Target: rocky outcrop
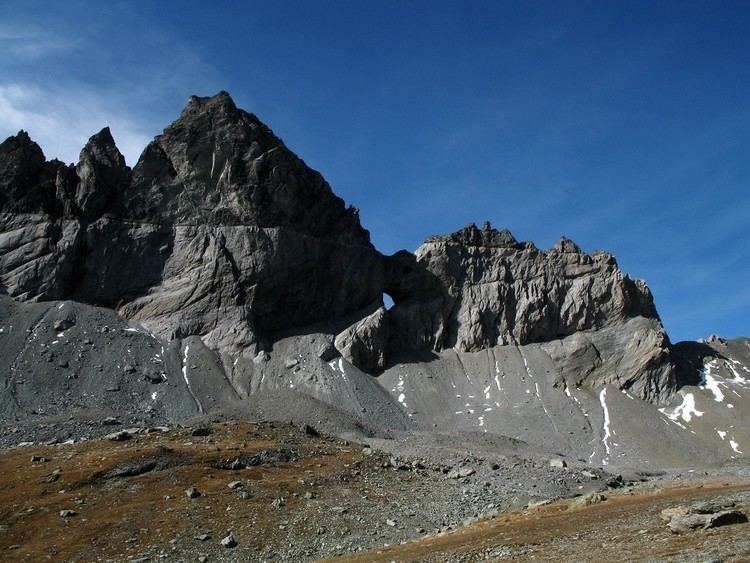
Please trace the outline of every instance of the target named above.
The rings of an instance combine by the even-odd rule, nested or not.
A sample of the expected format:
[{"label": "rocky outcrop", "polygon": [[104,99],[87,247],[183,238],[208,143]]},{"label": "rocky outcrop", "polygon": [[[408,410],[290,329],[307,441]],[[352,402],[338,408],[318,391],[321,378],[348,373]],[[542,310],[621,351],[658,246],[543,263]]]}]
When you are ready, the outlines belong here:
[{"label": "rocky outcrop", "polygon": [[382,291],[382,264],[353,208],[347,208],[318,173],[305,166],[258,118],[237,108],[226,92],[210,98],[191,97],[182,115],[146,148],[131,173],[107,129],[90,138],[75,169],[56,162],[47,163],[40,148],[23,132],[0,145],[0,282],[10,296],[27,301],[69,298],[117,309],[124,317],[138,320],[154,332],[171,339],[200,334],[213,349],[254,354],[258,340],[275,331],[343,317],[378,299]]},{"label": "rocky outcrop", "polygon": [[344,359],[366,372],[375,372],[382,369],[386,366],[389,331],[388,314],[385,308],[381,306],[368,316],[352,325],[336,336],[334,345]]},{"label": "rocky outcrop", "polygon": [[656,401],[672,392],[676,384],[676,367],[670,353],[670,344],[656,312],[650,291],[643,282],[631,279],[620,270],[613,256],[603,251],[588,255],[569,239],[563,238],[548,251],[539,250],[531,243],[517,241],[508,230],[499,231],[486,224],[481,230],[472,225],[450,235],[429,238],[411,257],[405,253],[390,257],[388,272],[390,285],[387,289],[396,304],[389,312],[393,321],[392,348],[403,351],[422,348],[438,352],[450,348],[463,352],[472,352],[500,345],[523,345],[542,342],[566,380],[576,385],[586,384],[594,388],[612,382],[645,399]]},{"label": "rocky outcrop", "polygon": [[111,208],[113,203],[130,183],[131,172],[123,156],[117,148],[108,128],[105,128],[90,139],[80,154],[80,159],[76,169],[78,183],[75,194],[75,210],[69,209],[68,213],[73,215],[78,214],[88,219],[95,219],[101,216]]},{"label": "rocky outcrop", "polygon": [[425,291],[415,288],[401,298],[397,288],[393,313],[402,326],[396,339],[400,341],[404,332],[417,331],[420,341],[429,343],[433,349],[455,348],[461,351],[473,351],[500,344],[524,344],[558,339],[582,331],[599,328],[636,316],[657,318],[651,295],[644,283],[630,279],[620,271],[614,258],[606,253],[585,254],[572,241],[563,238],[549,251],[538,250],[532,243],[516,241],[508,230],[498,231],[487,226],[481,230],[472,225],[450,235],[430,238],[416,251],[416,261],[412,268],[420,271],[417,277],[412,271],[407,274],[425,287]]},{"label": "rocky outcrop", "polygon": [[[565,381],[594,387],[612,382],[652,401],[674,389],[676,378],[669,345],[646,285],[625,276],[609,253],[587,254],[566,238],[546,252],[487,225],[481,229],[472,225],[453,234],[429,238],[414,254],[404,251],[385,258],[373,248],[355,210],[336,197],[320,174],[305,165],[255,116],[238,108],[225,91],[209,98],[191,97],[179,118],[149,144],[131,171],[107,128],[90,138],[75,167],[47,159],[24,131],[0,144],[0,290],[20,301],[67,299],[111,308],[166,340],[198,336],[213,351],[252,358],[269,349],[280,331],[305,332],[312,324],[335,340],[335,347],[349,362],[369,373],[381,372],[398,355],[449,350],[472,352],[492,347],[541,343]],[[384,291],[395,300],[388,312],[381,305]]]}]

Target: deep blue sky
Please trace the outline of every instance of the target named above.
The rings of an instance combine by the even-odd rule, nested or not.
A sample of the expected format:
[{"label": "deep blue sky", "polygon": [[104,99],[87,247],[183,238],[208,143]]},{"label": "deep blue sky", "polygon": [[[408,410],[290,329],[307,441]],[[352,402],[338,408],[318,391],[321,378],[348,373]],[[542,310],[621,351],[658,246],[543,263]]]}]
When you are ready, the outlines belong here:
[{"label": "deep blue sky", "polygon": [[362,220],[380,251],[414,250],[427,235],[453,231],[468,223],[486,220],[546,249],[564,234],[589,251],[600,247],[614,252],[626,273],[647,280],[672,340],[696,339],[714,332],[727,336],[750,335],[750,2],[473,2],[323,2],[43,2],[5,0],[0,6],[0,137],[26,128],[50,156],[73,162],[86,138],[108,124],[131,166],[146,142],[177,116],[190,94],[209,95],[226,88],[240,106],[259,115],[307,163],[322,172],[339,196],[361,209]]}]

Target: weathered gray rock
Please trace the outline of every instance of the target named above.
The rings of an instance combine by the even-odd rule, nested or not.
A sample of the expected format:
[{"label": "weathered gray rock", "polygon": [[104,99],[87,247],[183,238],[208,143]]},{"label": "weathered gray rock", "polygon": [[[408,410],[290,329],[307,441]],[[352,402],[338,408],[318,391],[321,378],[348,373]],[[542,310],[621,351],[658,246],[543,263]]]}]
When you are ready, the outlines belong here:
[{"label": "weathered gray rock", "polygon": [[[417,268],[421,267],[439,281],[447,307],[428,306],[437,295],[433,287],[427,292],[431,300],[425,302],[420,292],[405,301],[419,300],[434,318],[431,325],[418,327],[423,331],[430,329],[433,335],[428,339],[436,351],[449,346],[461,351],[473,351],[500,344],[523,344],[553,340],[585,330],[596,329],[636,316],[657,318],[651,295],[644,283],[631,280],[619,270],[613,257],[605,253],[585,254],[569,240],[563,239],[547,252],[538,249],[531,244],[517,242],[508,231],[498,231],[486,225],[482,231],[471,225],[451,235],[429,238],[416,252]],[[394,297],[396,314],[402,301]],[[429,282],[428,274],[422,274],[424,284]]]},{"label": "weathered gray rock", "polygon": [[669,530],[676,534],[734,524],[747,523],[748,520],[744,513],[738,510],[728,510],[714,513],[696,513],[680,514],[673,516],[668,524]]},{"label": "weathered gray rock", "polygon": [[[176,411],[204,411],[201,395],[212,395],[213,406],[257,391],[267,371],[280,364],[269,354],[283,334],[322,333],[307,358],[304,350],[294,351],[300,362],[284,370],[284,377],[308,376],[314,397],[335,403],[337,396],[322,388],[325,372],[307,373],[313,363],[330,362],[339,355],[361,370],[375,374],[398,360],[450,349],[472,353],[492,346],[542,343],[565,385],[595,388],[610,383],[652,402],[662,402],[679,384],[672,350],[645,284],[627,278],[609,253],[587,254],[565,237],[547,252],[516,240],[509,232],[471,226],[447,236],[430,237],[414,254],[404,251],[385,258],[373,248],[355,210],[334,195],[324,179],[297,157],[255,116],[237,108],[225,92],[206,98],[191,97],[179,118],[149,144],[131,171],[107,128],[92,136],[75,167],[47,159],[24,131],[0,144],[0,291],[21,302],[67,299],[109,308],[173,348],[163,368],[125,358],[113,362],[114,379],[95,389],[125,390],[137,381],[163,385],[143,392],[141,407],[155,408],[176,380],[186,382]],[[50,369],[64,368],[70,377],[103,371],[105,367],[79,369],[77,356],[49,359]],[[200,378],[189,379],[195,349],[201,348]],[[219,395],[201,381],[209,379],[229,388]],[[381,307],[384,291],[394,299],[394,308]],[[8,396],[8,413],[23,407]],[[113,335],[103,326],[95,342]],[[350,410],[362,413],[371,406],[356,404]]]},{"label": "weathered gray rock", "polygon": [[191,97],[182,115],[148,146],[130,173],[107,128],[90,139],[75,170],[56,162],[47,163],[40,148],[23,132],[0,145],[0,287],[19,301],[68,298],[113,308],[166,339],[198,335],[214,350],[255,354],[254,344],[266,333],[344,317],[374,301],[382,293],[382,264],[353,208],[347,208],[318,173],[310,169],[253,115],[238,109],[225,92],[210,98]]},{"label": "weathered gray rock", "polygon": [[76,167],[76,174],[79,180],[75,194],[75,208],[83,217],[95,219],[110,209],[113,201],[118,197],[118,193],[129,185],[131,173],[130,168],[126,166],[125,159],[117,148],[108,128],[105,128],[90,139],[80,154],[79,161]]},{"label": "weathered gray rock", "polygon": [[367,372],[374,372],[384,368],[386,364],[389,333],[388,313],[385,308],[381,306],[363,319],[352,325],[336,336],[334,344],[341,356],[352,364]]},{"label": "weathered gray rock", "polygon": [[388,291],[396,304],[389,312],[393,324],[391,342],[394,349],[404,352],[420,348],[437,351],[450,348],[469,353],[496,345],[546,343],[546,350],[572,384],[596,387],[606,383],[615,383],[650,401],[659,401],[676,389],[676,366],[670,354],[669,341],[656,312],[650,291],[642,281],[632,280],[622,273],[612,255],[601,252],[586,255],[572,241],[563,238],[549,251],[538,250],[533,244],[517,242],[508,231],[498,231],[486,225],[481,230],[472,225],[450,235],[430,238],[416,251],[415,260],[402,252],[388,259]]}]

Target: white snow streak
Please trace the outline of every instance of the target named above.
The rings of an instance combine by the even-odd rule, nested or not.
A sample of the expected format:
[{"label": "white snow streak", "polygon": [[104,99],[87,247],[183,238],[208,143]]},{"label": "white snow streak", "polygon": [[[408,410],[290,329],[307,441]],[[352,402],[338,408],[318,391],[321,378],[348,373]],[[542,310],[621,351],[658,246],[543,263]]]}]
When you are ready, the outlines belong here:
[{"label": "white snow streak", "polygon": [[734,452],[740,454],[744,453],[743,452],[739,450],[739,446],[738,443],[733,440],[730,440],[730,445]]},{"label": "white snow streak", "polygon": [[730,359],[726,364],[727,368],[732,372],[734,377],[733,382],[742,385],[747,385],[747,381],[742,377],[736,369],[734,365],[738,365],[747,372],[748,370],[738,362],[736,360]]},{"label": "white snow streak", "polygon": [[722,440],[724,441],[726,437],[727,433],[726,431],[717,430],[717,433]]},{"label": "white snow streak", "polygon": [[695,407],[695,400],[692,393],[686,393],[683,397],[683,403],[670,413],[664,408],[658,410],[675,422],[681,417],[686,422],[690,422],[693,416],[699,417],[703,415],[703,411],[698,411]]},{"label": "white snow streak", "polygon": [[724,399],[724,395],[720,388],[720,383],[712,374],[712,368],[717,367],[717,360],[713,360],[706,364],[704,368],[700,371],[701,379],[700,388],[704,389],[708,389],[713,393],[715,402],[722,402]]},{"label": "white snow streak", "polygon": [[188,391],[192,397],[195,402],[199,412],[204,413],[202,405],[194,393],[190,384],[187,371],[188,369],[188,359],[189,345],[186,345],[185,348],[183,361],[182,372]]},{"label": "white snow streak", "polygon": [[187,363],[188,359],[189,345],[186,345],[184,353],[182,372],[184,380],[188,388],[190,388],[190,385],[187,373]]},{"label": "white snow streak", "polygon": [[[604,416],[603,431],[604,435],[602,440],[607,456],[610,456],[610,449],[608,441],[610,437],[610,418],[608,408],[606,402],[606,386],[601,392],[599,396],[601,406],[602,406]],[[602,460],[602,465],[608,465],[608,461],[606,458]]]}]

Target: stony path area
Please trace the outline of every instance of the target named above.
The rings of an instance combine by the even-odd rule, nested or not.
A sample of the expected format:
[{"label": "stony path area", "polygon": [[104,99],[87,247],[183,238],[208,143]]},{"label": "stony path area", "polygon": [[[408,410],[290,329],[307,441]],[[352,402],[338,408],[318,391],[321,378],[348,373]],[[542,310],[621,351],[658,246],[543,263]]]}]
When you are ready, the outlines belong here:
[{"label": "stony path area", "polygon": [[701,529],[677,534],[670,531],[661,512],[677,507],[702,506],[732,506],[733,512],[750,514],[750,485],[748,481],[707,479],[645,487],[637,491],[615,492],[605,495],[604,502],[581,508],[575,507],[572,501],[554,503],[546,506],[503,514],[493,519],[479,522],[448,533],[358,555],[335,558],[335,562],[388,562],[392,561],[457,562],[482,561],[556,561],[599,562],[603,561],[750,562],[750,527],[746,521],[705,530]]},{"label": "stony path area", "polygon": [[[694,482],[664,491],[665,481],[635,482],[616,479],[590,467],[568,467],[560,461],[509,454],[489,459],[477,454],[458,459],[452,454],[424,456],[424,451],[407,442],[421,457],[389,453],[368,446],[322,435],[314,428],[283,423],[227,421],[189,427],[129,427],[112,418],[100,421],[109,435],[95,439],[59,443],[14,445],[0,454],[0,561],[203,561],[300,561],[330,559],[369,561],[580,560],[620,560],[625,553],[647,558],[685,560],[684,554],[749,554],[747,523],[675,537],[659,519],[659,511],[687,500],[732,495],[738,506],[746,506],[748,483],[736,481]],[[571,496],[602,491],[607,500],[588,508],[568,510]],[[505,512],[519,506],[526,508],[520,512]]]}]

